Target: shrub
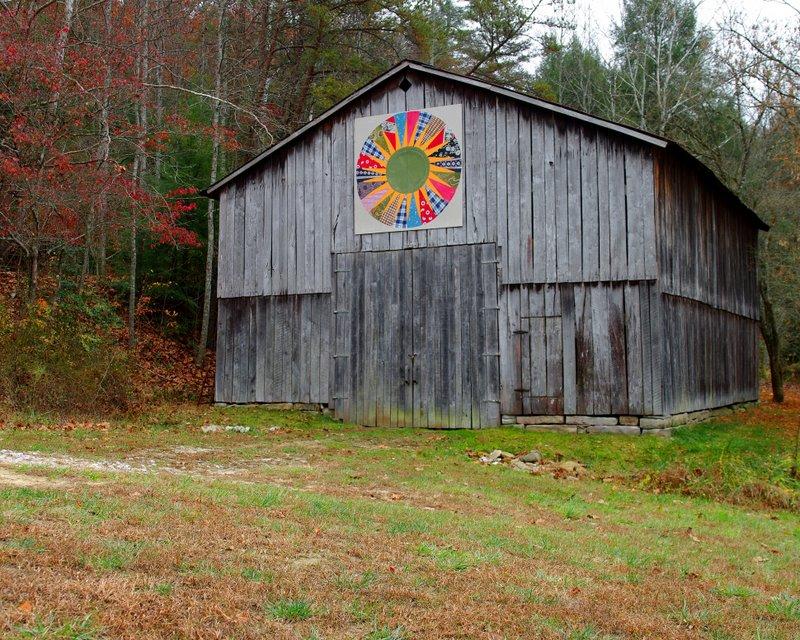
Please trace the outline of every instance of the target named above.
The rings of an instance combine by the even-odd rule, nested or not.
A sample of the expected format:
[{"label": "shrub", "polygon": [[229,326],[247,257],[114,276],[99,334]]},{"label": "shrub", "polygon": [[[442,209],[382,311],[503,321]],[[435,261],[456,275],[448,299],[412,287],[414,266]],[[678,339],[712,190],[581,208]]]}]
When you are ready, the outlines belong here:
[{"label": "shrub", "polygon": [[107,299],[91,291],[80,293],[68,287],[59,293],[52,302],[41,299],[17,309],[0,300],[0,399],[14,410],[42,412],[91,411],[110,411],[127,409],[132,398],[129,356],[112,333],[121,327],[119,316]]}]

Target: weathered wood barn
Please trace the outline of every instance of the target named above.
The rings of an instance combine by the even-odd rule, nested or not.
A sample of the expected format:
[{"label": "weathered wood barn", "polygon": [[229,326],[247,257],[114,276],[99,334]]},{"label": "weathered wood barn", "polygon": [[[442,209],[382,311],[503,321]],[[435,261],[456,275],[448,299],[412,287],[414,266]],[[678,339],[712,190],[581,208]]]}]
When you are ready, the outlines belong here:
[{"label": "weathered wood barn", "polygon": [[220,202],[216,400],[228,403],[318,403],[330,406],[338,418],[368,425],[410,425],[428,427],[485,427],[499,424],[502,416],[521,416],[519,423],[637,427],[673,424],[673,416],[757,399],[757,234],[768,227],[704,166],[676,144],[653,135],[473,79],[406,60],[206,190]]}]

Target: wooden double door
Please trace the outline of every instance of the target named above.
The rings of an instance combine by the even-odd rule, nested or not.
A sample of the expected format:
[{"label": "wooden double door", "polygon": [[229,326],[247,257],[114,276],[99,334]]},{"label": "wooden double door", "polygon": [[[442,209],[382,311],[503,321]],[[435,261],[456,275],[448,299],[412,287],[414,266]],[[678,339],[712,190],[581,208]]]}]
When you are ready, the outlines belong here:
[{"label": "wooden double door", "polygon": [[342,420],[373,426],[408,426],[442,428],[477,428],[500,423],[500,397],[497,254],[495,244],[475,244],[400,250],[338,254],[335,258],[335,280],[334,305],[335,328],[333,398],[335,415]]}]

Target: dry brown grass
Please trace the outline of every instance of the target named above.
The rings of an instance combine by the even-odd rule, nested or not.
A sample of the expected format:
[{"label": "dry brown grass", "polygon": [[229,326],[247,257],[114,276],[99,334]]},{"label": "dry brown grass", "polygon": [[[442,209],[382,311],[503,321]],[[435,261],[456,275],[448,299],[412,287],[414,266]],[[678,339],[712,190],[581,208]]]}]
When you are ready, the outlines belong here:
[{"label": "dry brown grass", "polygon": [[[511,449],[535,445],[569,452],[570,440],[509,431],[478,434],[367,430],[294,414],[259,413],[253,422],[282,428],[253,435],[198,433],[208,415],[192,408],[166,429],[148,419],[127,429],[77,430],[62,432],[0,431],[0,448],[39,446],[63,455],[154,461],[178,472],[123,473],[15,467],[0,475],[0,626],[9,638],[354,638],[494,639],[517,638],[765,638],[793,640],[800,629],[792,604],[800,586],[800,518],[796,513],[730,505],[688,496],[653,494],[623,479],[556,480],[478,464],[466,452],[491,440]],[[310,618],[291,622],[277,618],[274,605],[296,600],[311,606]],[[614,438],[589,441],[605,446],[654,446]],[[211,467],[230,471],[232,475],[210,475]],[[251,415],[239,408],[231,415],[231,420]]]}]

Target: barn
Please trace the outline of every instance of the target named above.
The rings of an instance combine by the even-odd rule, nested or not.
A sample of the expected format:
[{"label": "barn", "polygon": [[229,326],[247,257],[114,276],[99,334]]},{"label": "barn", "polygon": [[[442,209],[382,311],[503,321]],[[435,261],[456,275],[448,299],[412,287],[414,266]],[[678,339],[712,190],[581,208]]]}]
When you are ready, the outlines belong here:
[{"label": "barn", "polygon": [[604,430],[637,433],[707,416],[709,411],[758,399],[758,301],[756,259],[758,232],[769,228],[694,157],[671,141],[504,88],[411,61],[404,61],[208,188],[205,194],[219,200],[218,299],[216,401],[226,403],[288,403],[328,406],[338,418],[366,425],[477,428],[510,422],[569,431]]}]

